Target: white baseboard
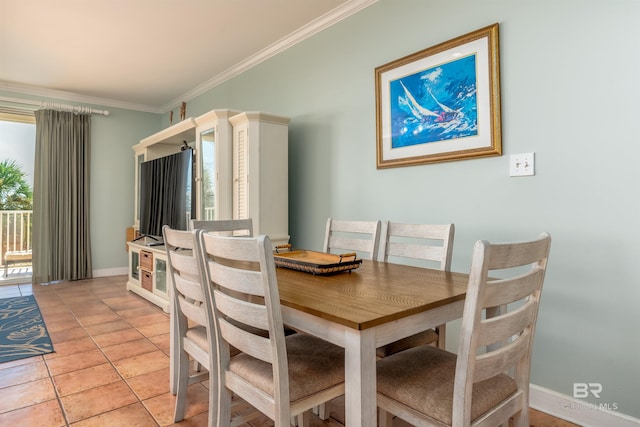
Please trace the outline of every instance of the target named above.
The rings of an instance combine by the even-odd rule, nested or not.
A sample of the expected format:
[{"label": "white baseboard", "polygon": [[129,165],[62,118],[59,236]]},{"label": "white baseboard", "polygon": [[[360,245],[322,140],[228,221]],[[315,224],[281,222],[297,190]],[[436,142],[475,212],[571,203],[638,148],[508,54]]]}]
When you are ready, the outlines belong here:
[{"label": "white baseboard", "polygon": [[94,278],[100,277],[104,277],[122,275],[127,275],[128,273],[128,268],[126,267],[118,267],[120,268],[101,269],[97,270],[93,270],[92,273]]},{"label": "white baseboard", "polygon": [[612,427],[640,427],[640,419],[629,416],[613,410],[601,409],[595,405],[533,384],[530,384],[530,407],[585,427],[599,427],[603,426]]}]

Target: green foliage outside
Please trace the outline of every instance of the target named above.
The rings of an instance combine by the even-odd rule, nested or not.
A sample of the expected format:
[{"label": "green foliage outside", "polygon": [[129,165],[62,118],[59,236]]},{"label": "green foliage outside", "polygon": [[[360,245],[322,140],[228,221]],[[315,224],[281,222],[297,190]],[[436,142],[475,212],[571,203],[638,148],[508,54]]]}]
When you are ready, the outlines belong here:
[{"label": "green foliage outside", "polygon": [[32,190],[27,180],[27,176],[20,165],[15,160],[5,159],[0,164],[0,210],[32,210]]}]

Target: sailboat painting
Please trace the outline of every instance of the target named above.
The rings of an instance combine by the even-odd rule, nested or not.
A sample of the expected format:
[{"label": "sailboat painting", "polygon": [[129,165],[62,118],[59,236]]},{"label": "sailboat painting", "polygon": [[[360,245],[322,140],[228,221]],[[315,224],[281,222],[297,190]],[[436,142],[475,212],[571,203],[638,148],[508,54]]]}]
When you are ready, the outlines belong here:
[{"label": "sailboat painting", "polygon": [[502,155],[501,135],[500,87],[498,25],[497,23],[414,53],[375,68],[377,161],[377,169]]},{"label": "sailboat painting", "polygon": [[403,77],[389,82],[392,139],[391,144],[392,148],[404,147],[410,145],[423,144],[477,135],[478,131],[476,85],[476,55],[470,55],[408,76]]}]

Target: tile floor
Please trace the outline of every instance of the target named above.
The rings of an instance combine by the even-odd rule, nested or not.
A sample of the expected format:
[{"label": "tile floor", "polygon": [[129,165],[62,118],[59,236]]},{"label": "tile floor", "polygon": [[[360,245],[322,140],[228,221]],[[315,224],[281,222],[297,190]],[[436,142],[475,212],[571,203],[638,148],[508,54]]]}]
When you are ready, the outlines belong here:
[{"label": "tile floor", "polygon": [[[32,294],[36,297],[54,345],[55,353],[0,364],[0,426],[94,427],[99,426],[172,426],[175,397],[168,392],[169,378],[169,317],[159,308],[125,289],[126,276],[110,277],[62,283],[47,286],[25,285],[0,286],[0,298]],[[190,386],[185,420],[177,425],[192,427],[207,425],[207,408],[208,392],[203,382]],[[343,400],[338,399],[329,403],[331,418],[325,422],[314,417],[311,427],[342,427],[344,422]],[[576,426],[532,410],[531,425],[537,427],[549,426],[562,427]],[[269,419],[262,418],[251,422],[250,427],[266,427],[274,425]],[[406,427],[407,423],[397,420],[393,427]]]}]

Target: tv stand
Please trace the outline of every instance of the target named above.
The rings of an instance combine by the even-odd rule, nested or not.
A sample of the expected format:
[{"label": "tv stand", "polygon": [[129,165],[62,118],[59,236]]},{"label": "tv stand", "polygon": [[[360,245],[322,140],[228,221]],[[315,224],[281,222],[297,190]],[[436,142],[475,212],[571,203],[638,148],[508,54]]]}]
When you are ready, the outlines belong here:
[{"label": "tv stand", "polygon": [[161,242],[157,242],[149,241],[145,238],[136,242],[132,241],[127,243],[129,248],[129,264],[128,281],[125,289],[133,292],[159,306],[166,312],[169,312],[169,304],[168,287],[170,278],[167,273],[167,257],[165,248]]},{"label": "tv stand", "polygon": [[[134,230],[139,230],[140,188],[140,167],[143,162],[178,153],[186,146],[196,149],[193,172],[195,180],[195,210],[190,217],[199,220],[253,219],[254,235],[268,235],[274,246],[289,243],[288,222],[288,132],[289,118],[255,111],[241,112],[225,109],[215,109],[195,118],[188,118],[141,140],[133,147],[135,163],[134,186]],[[129,272],[128,289],[168,310],[168,278],[166,270],[166,255],[161,237],[144,235],[127,243],[129,250]]]}]

